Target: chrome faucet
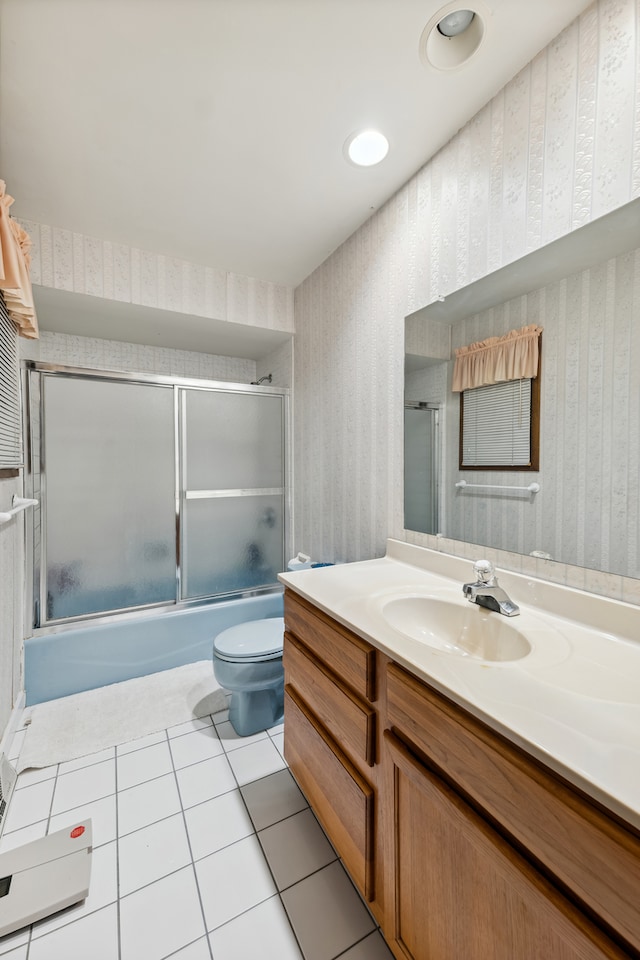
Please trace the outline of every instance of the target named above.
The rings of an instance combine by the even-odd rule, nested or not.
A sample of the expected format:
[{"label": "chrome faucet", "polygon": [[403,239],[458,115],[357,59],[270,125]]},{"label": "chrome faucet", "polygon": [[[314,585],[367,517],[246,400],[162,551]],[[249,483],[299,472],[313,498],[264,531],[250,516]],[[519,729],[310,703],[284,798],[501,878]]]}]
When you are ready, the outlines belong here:
[{"label": "chrome faucet", "polygon": [[479,560],[474,563],[474,572],[477,582],[464,584],[462,590],[468,600],[490,610],[498,612],[506,616],[515,616],[520,614],[519,607],[511,601],[507,594],[498,584],[493,565],[488,560]]}]

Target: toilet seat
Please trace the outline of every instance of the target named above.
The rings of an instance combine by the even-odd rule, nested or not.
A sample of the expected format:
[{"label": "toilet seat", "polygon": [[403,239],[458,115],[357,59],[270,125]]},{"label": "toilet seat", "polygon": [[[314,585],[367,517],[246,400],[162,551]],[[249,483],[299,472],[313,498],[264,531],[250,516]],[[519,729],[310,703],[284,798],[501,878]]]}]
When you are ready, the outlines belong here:
[{"label": "toilet seat", "polygon": [[282,657],[283,649],[284,618],[273,618],[254,621],[248,621],[222,631],[214,640],[213,647],[215,656],[228,662],[255,662],[266,661]]}]

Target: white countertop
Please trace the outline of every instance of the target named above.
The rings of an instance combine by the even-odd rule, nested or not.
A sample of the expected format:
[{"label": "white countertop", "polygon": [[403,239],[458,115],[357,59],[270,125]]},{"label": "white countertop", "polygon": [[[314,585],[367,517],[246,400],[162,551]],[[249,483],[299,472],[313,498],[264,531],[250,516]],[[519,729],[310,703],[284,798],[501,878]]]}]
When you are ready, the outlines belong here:
[{"label": "white countertop", "polygon": [[520,661],[487,661],[440,651],[390,626],[380,611],[387,600],[403,596],[428,596],[467,606],[460,587],[473,579],[472,562],[390,539],[385,558],[280,574],[281,583],[314,604],[413,673],[449,697],[634,826],[640,829],[640,607],[615,601],[497,569],[499,583],[520,608],[520,616],[504,619],[527,636],[533,650]]}]

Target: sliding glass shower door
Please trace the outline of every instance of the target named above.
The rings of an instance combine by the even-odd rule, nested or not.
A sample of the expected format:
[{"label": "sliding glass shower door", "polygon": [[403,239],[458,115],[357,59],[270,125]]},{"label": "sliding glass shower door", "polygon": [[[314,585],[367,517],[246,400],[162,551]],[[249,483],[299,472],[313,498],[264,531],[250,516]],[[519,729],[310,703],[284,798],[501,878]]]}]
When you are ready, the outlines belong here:
[{"label": "sliding glass shower door", "polygon": [[183,599],[188,599],[272,584],[284,567],[284,450],[282,397],[227,392],[223,394],[200,390],[184,390],[182,394],[182,473],[183,511],[181,566]]},{"label": "sliding glass shower door", "polygon": [[175,563],[174,401],[172,388],[114,381],[48,376],[44,377],[42,431],[45,472],[43,620],[55,620],[174,600],[176,586]]},{"label": "sliding glass shower door", "polygon": [[53,369],[34,363],[30,372],[30,429],[32,456],[31,487],[40,502],[33,519],[35,626],[160,604],[226,596],[277,586],[277,574],[284,569],[286,518],[286,393],[261,388],[181,381],[143,382],[125,376]]}]

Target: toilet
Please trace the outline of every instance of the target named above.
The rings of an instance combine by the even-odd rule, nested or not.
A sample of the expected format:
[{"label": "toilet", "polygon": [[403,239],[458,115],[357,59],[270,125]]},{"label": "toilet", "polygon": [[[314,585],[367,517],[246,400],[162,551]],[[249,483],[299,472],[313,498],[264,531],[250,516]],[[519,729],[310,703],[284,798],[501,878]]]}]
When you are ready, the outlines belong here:
[{"label": "toilet", "polygon": [[231,692],[229,718],[236,733],[241,736],[248,736],[268,728],[282,721],[284,706],[284,688],[283,649],[284,619],[280,617],[245,622],[224,630],[215,637],[213,645],[213,664],[215,676],[221,686]]}]

